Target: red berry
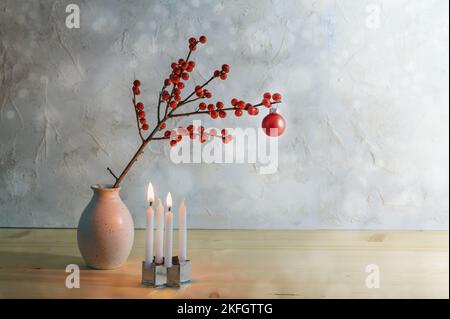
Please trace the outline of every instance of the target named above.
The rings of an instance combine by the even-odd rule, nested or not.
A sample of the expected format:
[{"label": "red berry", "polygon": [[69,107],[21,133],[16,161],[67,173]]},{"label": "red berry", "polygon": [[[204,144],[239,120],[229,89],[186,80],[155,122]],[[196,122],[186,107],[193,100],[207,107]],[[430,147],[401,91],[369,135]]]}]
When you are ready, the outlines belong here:
[{"label": "red berry", "polygon": [[196,90],[196,96],[199,97],[203,97],[204,95],[204,91],[200,89],[198,90]]},{"label": "red berry", "polygon": [[171,131],[167,130],[164,132],[164,136],[167,138],[169,138],[171,135]]},{"label": "red berry", "polygon": [[134,87],[140,87],[141,83],[139,80],[135,80],[133,83]]},{"label": "red berry", "polygon": [[216,104],[217,109],[223,109],[224,108],[224,104],[220,101],[219,100]]},{"label": "red berry", "polygon": [[210,115],[212,119],[216,119],[218,116],[218,112],[214,110],[212,111],[210,111]]},{"label": "red berry", "polygon": [[227,74],[225,73],[221,73],[220,76],[221,81],[222,80],[226,80],[227,78]]},{"label": "red berry", "polygon": [[221,73],[219,70],[215,70],[213,74],[215,78],[216,77],[218,77],[222,74]]},{"label": "red berry", "polygon": [[202,102],[201,102],[198,107],[199,107],[200,110],[205,110],[207,107],[206,103]]},{"label": "red berry", "polygon": [[264,100],[265,99],[269,99],[270,100],[272,96],[271,97],[271,93],[267,92],[266,91],[263,95]]},{"label": "red berry", "polygon": [[166,91],[164,91],[162,97],[163,100],[165,101],[169,100],[170,96],[170,94]]},{"label": "red berry", "polygon": [[244,109],[245,107],[245,102],[243,101],[239,101],[236,106],[238,109]]},{"label": "red berry", "polygon": [[201,37],[200,35],[199,42],[203,44],[207,42],[207,40],[206,36],[202,35]]},{"label": "red berry", "polygon": [[255,116],[259,114],[259,109],[254,107],[253,115]]},{"label": "red berry", "polygon": [[215,108],[213,104],[208,104],[207,108],[208,108],[209,111],[211,111],[215,110]]},{"label": "red berry", "polygon": [[205,127],[203,126],[199,126],[197,130],[198,130],[199,133],[203,133],[205,131]]},{"label": "red berry", "polygon": [[171,148],[172,147],[176,146],[177,142],[176,140],[171,140],[170,143]]},{"label": "red berry", "polygon": [[281,101],[282,97],[280,93],[274,93],[272,97],[273,101],[277,102]]},{"label": "red berry", "polygon": [[183,90],[185,88],[185,84],[182,82],[181,82],[177,83],[177,85],[178,89]]},{"label": "red berry", "polygon": [[183,80],[187,81],[189,78],[189,73],[185,72],[184,71],[181,76]]},{"label": "red berry", "polygon": [[174,68],[173,74],[177,75],[177,76],[181,75],[182,71],[182,69],[180,68],[176,68],[175,70]]},{"label": "red berry", "polygon": [[223,64],[222,67],[222,71],[226,73],[229,73],[230,69],[230,66],[227,64]]},{"label": "red berry", "polygon": [[175,101],[171,101],[169,105],[170,105],[171,108],[175,109],[177,107],[178,103]]},{"label": "red berry", "polygon": [[167,79],[164,80],[164,86],[168,86],[171,85],[171,80],[167,78]]},{"label": "red berry", "polygon": [[236,106],[238,102],[238,99],[234,98],[231,100],[231,105],[234,106]]},{"label": "red berry", "polygon": [[221,135],[224,136],[228,134],[226,133],[228,133],[226,129],[222,129],[221,131]]},{"label": "red berry", "polygon": [[249,107],[253,107],[254,106],[250,103],[246,103],[245,108],[246,109],[251,108]]},{"label": "red berry", "polygon": [[149,129],[149,125],[146,123],[142,125],[142,129],[145,131]]},{"label": "red berry", "polygon": [[236,110],[235,111],[235,115],[238,117],[242,116],[243,113],[242,110],[238,109]]},{"label": "red berry", "polygon": [[140,94],[140,90],[139,87],[133,87],[133,92],[135,95],[139,95]]},{"label": "red berry", "polygon": [[188,63],[188,67],[192,68],[193,69],[194,68],[196,64],[195,65],[195,61],[189,61]]},{"label": "red berry", "polygon": [[192,45],[194,44],[190,45],[189,44],[189,49],[193,51],[195,51],[197,47],[195,46],[197,45]]},{"label": "red berry", "polygon": [[202,134],[200,138],[200,142],[203,143],[207,141],[208,137],[206,134]]},{"label": "red berry", "polygon": [[174,62],[171,64],[171,68],[174,69],[178,67],[178,64]]},{"label": "red berry", "polygon": [[141,124],[145,124],[146,123],[146,119],[144,118],[140,118],[139,121]]},{"label": "red berry", "polygon": [[171,74],[170,76],[170,80],[173,81],[171,82],[175,84],[179,82],[180,80],[178,76],[174,74]]},{"label": "red berry", "polygon": [[266,107],[270,107],[271,105],[271,103],[269,99],[264,98],[262,101],[262,105]]},{"label": "red berry", "polygon": [[209,91],[205,90],[204,91],[204,96],[209,99],[210,97],[211,99],[212,95]]},{"label": "red berry", "polygon": [[166,128],[166,124],[164,121],[160,126],[160,130],[162,130]]},{"label": "red berry", "polygon": [[143,111],[139,111],[138,114],[139,119],[140,118],[144,118],[145,116],[145,112]]},{"label": "red berry", "polygon": [[173,93],[176,95],[180,95],[181,94],[181,90],[177,87],[176,86],[173,90]]},{"label": "red berry", "polygon": [[226,116],[226,112],[221,110],[220,112],[219,110],[219,117],[221,118],[225,118]]},{"label": "red berry", "polygon": [[252,106],[248,108],[247,107],[247,111],[249,115],[254,115],[254,110],[256,109]]},{"label": "red berry", "polygon": [[190,132],[194,132],[192,131],[196,128],[191,124],[189,125],[188,125],[186,129]]},{"label": "red berry", "polygon": [[185,60],[181,58],[178,60],[178,64],[180,65],[185,62]]},{"label": "red berry", "polygon": [[138,102],[136,105],[136,108],[141,111],[144,109],[144,106],[142,102]]},{"label": "red berry", "polygon": [[180,95],[174,95],[174,97],[173,97],[176,102],[179,102],[181,99]]},{"label": "red berry", "polygon": [[189,138],[193,140],[194,138],[195,140],[195,134],[191,132],[189,135]]},{"label": "red berry", "polygon": [[182,140],[182,135],[178,135],[176,141],[177,139],[177,143],[178,142]]},{"label": "red berry", "polygon": [[189,43],[190,44],[195,44],[197,42],[196,38],[192,37],[191,38],[190,37],[188,41]]}]

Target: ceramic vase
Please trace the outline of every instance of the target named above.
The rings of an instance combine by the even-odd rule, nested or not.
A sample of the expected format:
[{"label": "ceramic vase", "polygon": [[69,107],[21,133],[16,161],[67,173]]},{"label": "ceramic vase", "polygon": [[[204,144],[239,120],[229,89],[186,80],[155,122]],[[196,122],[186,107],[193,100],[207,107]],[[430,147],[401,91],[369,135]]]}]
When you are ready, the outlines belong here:
[{"label": "ceramic vase", "polygon": [[134,224],[129,211],[121,199],[119,194],[120,188],[114,188],[97,184],[92,186],[93,196],[81,215],[78,226],[77,234],[78,246],[82,256],[88,266],[95,269],[112,269],[120,267],[127,259],[131,251],[134,239]]}]

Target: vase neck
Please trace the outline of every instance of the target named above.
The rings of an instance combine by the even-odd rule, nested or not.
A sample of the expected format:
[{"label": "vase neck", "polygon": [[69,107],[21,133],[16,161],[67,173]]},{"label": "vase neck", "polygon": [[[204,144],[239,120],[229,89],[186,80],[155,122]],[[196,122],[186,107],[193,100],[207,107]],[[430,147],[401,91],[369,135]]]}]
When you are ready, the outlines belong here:
[{"label": "vase neck", "polygon": [[110,185],[104,185],[96,184],[91,186],[91,188],[93,191],[95,196],[102,199],[119,199],[120,197],[119,195],[120,187],[116,188],[114,188]]}]

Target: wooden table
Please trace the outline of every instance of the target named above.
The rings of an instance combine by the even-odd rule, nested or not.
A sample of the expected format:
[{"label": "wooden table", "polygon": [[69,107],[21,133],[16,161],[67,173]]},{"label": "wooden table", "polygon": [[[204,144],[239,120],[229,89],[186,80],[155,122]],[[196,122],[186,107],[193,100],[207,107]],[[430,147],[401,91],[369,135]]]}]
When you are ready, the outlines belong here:
[{"label": "wooden table", "polygon": [[[51,229],[0,229],[0,298],[381,298],[449,298],[449,236],[447,231],[265,231],[239,230],[190,230],[189,252],[193,263],[193,282],[178,289],[169,288],[157,289],[143,287],[140,283],[141,265],[144,249],[144,230],[137,230],[134,248],[126,264],[120,270],[100,271],[86,268],[77,248],[75,230]],[[81,288],[67,289],[65,283],[68,274],[65,270],[67,264],[81,265]],[[366,288],[367,275],[366,267],[371,264],[378,265],[380,274],[380,288]]]}]

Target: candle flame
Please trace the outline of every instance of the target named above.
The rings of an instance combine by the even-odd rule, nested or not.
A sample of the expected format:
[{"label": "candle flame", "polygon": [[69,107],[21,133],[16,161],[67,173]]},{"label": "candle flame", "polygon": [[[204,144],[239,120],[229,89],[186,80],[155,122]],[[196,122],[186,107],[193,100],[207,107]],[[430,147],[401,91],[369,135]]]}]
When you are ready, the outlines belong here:
[{"label": "candle flame", "polygon": [[166,204],[169,210],[172,208],[172,197],[170,191],[167,195],[166,202]]},{"label": "candle flame", "polygon": [[153,203],[154,199],[154,190],[151,182],[150,184],[149,182],[148,187],[147,196],[147,200],[149,204]]}]

